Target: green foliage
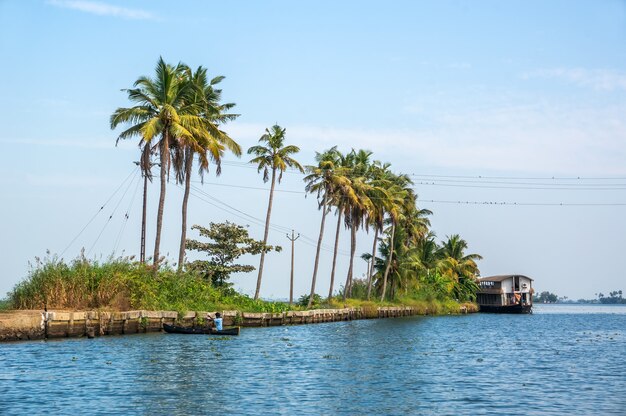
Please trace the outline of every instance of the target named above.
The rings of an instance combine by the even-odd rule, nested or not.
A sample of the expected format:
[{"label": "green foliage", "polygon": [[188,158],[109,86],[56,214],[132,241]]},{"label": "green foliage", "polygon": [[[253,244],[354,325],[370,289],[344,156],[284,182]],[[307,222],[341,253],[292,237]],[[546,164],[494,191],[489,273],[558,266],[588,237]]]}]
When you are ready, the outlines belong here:
[{"label": "green foliage", "polygon": [[246,227],[228,222],[222,223],[210,223],[209,229],[195,224],[192,228],[198,230],[201,237],[209,238],[210,242],[202,242],[188,239],[186,245],[187,249],[206,253],[209,259],[193,261],[187,264],[188,270],[194,271],[217,287],[226,287],[231,286],[227,281],[232,273],[243,272],[249,272],[256,269],[250,265],[235,264],[236,259],[245,254],[259,254],[263,251],[281,251],[281,247],[266,245],[262,242],[250,238]]},{"label": "green foliage", "polygon": [[538,295],[533,298],[533,302],[540,303],[556,303],[558,300],[558,296],[555,294],[548,291],[543,291]]},{"label": "green foliage", "polygon": [[111,258],[104,262],[87,259],[82,255],[68,264],[54,256],[49,256],[43,259],[37,258],[27,277],[10,291],[6,302],[11,309],[42,309],[46,306],[50,309],[70,309],[77,310],[94,309],[127,310],[135,309],[185,311],[237,310],[253,312],[280,312],[288,309],[287,303],[256,301],[229,288],[215,288],[210,282],[191,271],[178,273],[167,264],[163,265],[155,276],[152,268],[134,261],[127,257]]},{"label": "green foliage", "polygon": [[322,300],[321,296],[318,294],[314,294],[313,299],[310,306],[309,305],[309,303],[310,295],[302,295],[298,300],[297,305],[302,306],[300,307],[305,307],[309,306],[314,308],[317,306],[321,305],[323,301]]},{"label": "green foliage", "polygon": [[625,300],[622,296],[622,290],[617,290],[609,293],[609,296],[604,296],[604,294],[600,293],[598,295],[598,300],[603,304],[622,304],[626,303],[626,298]]}]

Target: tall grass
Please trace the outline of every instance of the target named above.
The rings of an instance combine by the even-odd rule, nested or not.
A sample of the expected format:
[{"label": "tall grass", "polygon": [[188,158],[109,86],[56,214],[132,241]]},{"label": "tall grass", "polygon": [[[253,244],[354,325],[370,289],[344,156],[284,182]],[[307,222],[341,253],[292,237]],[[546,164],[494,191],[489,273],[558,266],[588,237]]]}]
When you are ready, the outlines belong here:
[{"label": "tall grass", "polygon": [[129,257],[111,257],[103,262],[86,258],[82,254],[68,264],[54,256],[48,256],[44,259],[36,258],[29,271],[27,277],[9,292],[7,301],[10,307],[16,309],[66,309],[79,310],[94,309],[123,310],[138,309],[188,311],[192,310],[203,311],[233,309],[258,312],[279,312],[288,308],[284,303],[276,302],[256,301],[231,289],[220,289],[212,286],[210,282],[191,272],[178,273],[167,264],[162,264],[156,278],[151,267],[135,261]]}]

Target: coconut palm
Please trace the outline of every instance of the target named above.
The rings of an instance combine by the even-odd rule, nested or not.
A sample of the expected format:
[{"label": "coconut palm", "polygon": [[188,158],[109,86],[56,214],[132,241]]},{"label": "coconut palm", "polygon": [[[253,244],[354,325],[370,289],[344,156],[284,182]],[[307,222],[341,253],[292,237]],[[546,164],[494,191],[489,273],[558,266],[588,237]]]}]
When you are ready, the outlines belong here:
[{"label": "coconut palm", "polygon": [[303,179],[306,183],[305,192],[317,194],[318,204],[322,212],[322,217],[320,227],[320,231],[316,248],[316,253],[308,307],[311,307],[314,298],[321,246],[323,240],[325,221],[328,210],[329,202],[332,196],[333,190],[351,186],[348,178],[341,174],[336,174],[339,167],[340,154],[335,146],[321,153],[317,152],[315,158],[317,166],[307,166],[308,175]]},{"label": "coconut palm", "polygon": [[[270,180],[270,171],[271,173],[271,185],[265,225],[263,244],[267,244],[271,212],[277,171],[278,171],[278,181],[280,184],[283,173],[288,167],[294,168],[304,173],[304,169],[291,155],[298,153],[300,149],[297,146],[291,145],[284,146],[285,134],[286,129],[282,128],[278,125],[274,125],[271,129],[266,129],[264,134],[258,141],[266,144],[266,146],[260,145],[253,146],[248,149],[248,153],[256,156],[249,162],[258,165],[258,172],[263,171],[263,182]],[[265,249],[261,254],[258,277],[254,299],[258,299],[261,285],[265,253]]]},{"label": "coconut palm", "polygon": [[128,99],[136,105],[126,108],[119,108],[110,116],[110,125],[113,130],[121,124],[131,125],[118,135],[118,140],[139,137],[144,146],[150,146],[152,150],[158,153],[160,158],[160,190],[153,261],[155,275],[158,269],[160,258],[159,252],[166,190],[166,183],[170,165],[170,147],[174,138],[191,141],[194,137],[194,133],[202,123],[201,118],[197,114],[196,105],[190,98],[193,88],[189,78],[190,69],[181,63],[175,66],[165,63],[161,57],[157,62],[154,78],[143,76],[134,81],[134,88],[122,90],[128,94]]},{"label": "coconut palm", "polygon": [[439,266],[443,273],[453,281],[453,295],[460,300],[472,300],[478,287],[476,283],[476,278],[479,274],[479,269],[475,261],[483,258],[477,254],[465,254],[465,251],[468,247],[467,242],[457,234],[448,237],[439,250],[439,256],[441,260]]},{"label": "coconut palm", "polygon": [[391,175],[390,178],[393,184],[387,191],[390,197],[387,201],[385,209],[391,223],[390,238],[390,251],[387,266],[383,276],[383,281],[381,293],[381,302],[385,299],[387,283],[387,279],[393,258],[394,250],[394,240],[396,227],[400,220],[406,216],[406,214],[411,208],[415,200],[414,193],[411,187],[412,183],[407,175]]},{"label": "coconut palm", "polygon": [[370,196],[373,187],[370,182],[369,172],[371,165],[370,158],[372,151],[362,150],[357,151],[353,150],[348,154],[346,164],[350,170],[350,178],[352,191],[357,197],[351,201],[346,201],[345,216],[345,220],[346,226],[350,228],[351,236],[351,245],[349,266],[346,278],[346,283],[344,287],[344,300],[350,296],[353,276],[354,264],[354,258],[356,251],[356,233],[358,229],[363,226],[367,217],[369,212],[374,208]]},{"label": "coconut palm", "polygon": [[339,242],[339,237],[343,215],[347,207],[358,202],[358,197],[354,191],[350,179],[351,173],[351,169],[347,158],[340,154],[336,162],[337,168],[333,173],[334,178],[333,183],[334,185],[331,190],[331,201],[328,203],[337,207],[337,222],[334,246],[328,298],[330,301],[334,289],[335,273]]},{"label": "coconut palm", "polygon": [[191,81],[193,85],[193,94],[191,98],[196,105],[196,111],[202,123],[194,131],[194,136],[192,140],[185,138],[176,138],[173,156],[173,164],[177,173],[176,178],[179,183],[184,182],[184,193],[182,207],[182,216],[181,237],[179,249],[178,270],[182,270],[185,253],[187,221],[187,208],[194,155],[197,155],[199,162],[199,171],[201,178],[209,168],[209,160],[214,162],[216,175],[221,174],[221,160],[225,150],[227,149],[237,156],[241,156],[241,147],[223,131],[219,127],[226,122],[237,118],[238,114],[232,114],[227,112],[236,105],[232,103],[221,104],[221,90],[215,87],[225,78],[221,75],[208,81],[207,70],[200,66],[191,76]]},{"label": "coconut palm", "polygon": [[[385,207],[390,195],[386,192],[386,188],[391,185],[388,177],[390,164],[374,161],[370,169],[370,174],[371,180],[374,185],[370,199],[372,202],[372,208],[368,214],[367,226],[374,228],[374,236],[372,248],[371,258],[376,260],[376,250],[379,238],[379,234],[383,229],[384,223]],[[370,267],[367,277],[367,301],[371,296],[372,284],[374,271],[374,267]]]}]

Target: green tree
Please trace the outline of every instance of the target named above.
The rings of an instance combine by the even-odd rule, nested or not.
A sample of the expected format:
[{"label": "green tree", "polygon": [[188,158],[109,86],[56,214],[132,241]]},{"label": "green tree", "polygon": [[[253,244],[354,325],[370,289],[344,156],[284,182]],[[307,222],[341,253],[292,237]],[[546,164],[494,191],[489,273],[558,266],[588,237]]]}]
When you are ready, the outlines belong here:
[{"label": "green tree", "polygon": [[206,279],[210,279],[214,286],[222,287],[230,285],[226,282],[232,273],[253,271],[255,267],[250,265],[236,264],[235,261],[244,254],[257,254],[272,250],[281,251],[281,246],[269,246],[260,241],[250,238],[246,227],[228,222],[222,223],[210,223],[209,228],[195,225],[190,228],[198,230],[200,236],[211,240],[207,242],[187,239],[186,244],[187,249],[198,251],[204,253],[208,256],[208,260],[198,260],[188,263],[187,268],[197,272]]},{"label": "green tree", "polygon": [[118,140],[139,137],[141,141],[141,146],[148,146],[160,155],[160,191],[157,218],[154,254],[153,259],[155,274],[158,269],[160,253],[160,245],[166,189],[167,174],[170,166],[170,146],[174,139],[193,141],[195,133],[202,124],[202,120],[197,114],[197,108],[191,97],[193,86],[189,79],[189,68],[181,63],[175,66],[165,63],[162,57],[158,59],[154,78],[143,76],[135,81],[134,88],[124,90],[127,94],[130,101],[136,105],[126,108],[119,108],[110,116],[110,126],[113,130],[121,124],[131,125],[118,135]]},{"label": "green tree", "polygon": [[393,261],[395,241],[394,240],[397,225],[406,213],[406,205],[409,201],[414,204],[413,192],[409,187],[412,183],[406,175],[391,175],[391,181],[393,184],[388,190],[389,197],[386,201],[385,211],[389,217],[390,226],[389,237],[389,253],[387,261],[387,265],[383,275],[383,279],[381,291],[381,303],[385,299],[387,284],[387,280]]},{"label": "green tree", "polygon": [[350,169],[350,186],[356,198],[346,201],[345,214],[345,221],[351,232],[351,244],[349,265],[343,294],[344,300],[351,295],[351,289],[354,270],[354,259],[356,251],[356,233],[359,228],[362,227],[368,215],[373,209],[372,203],[369,197],[372,188],[369,177],[370,161],[371,151],[363,150],[355,151],[353,148],[347,158],[347,164]]},{"label": "green tree", "polygon": [[477,254],[465,254],[465,251],[468,247],[468,243],[457,234],[448,237],[443,243],[440,249],[439,255],[441,259],[439,263],[439,267],[443,274],[452,280],[453,284],[453,296],[459,300],[474,300],[476,291],[478,290],[476,279],[480,272],[475,261],[483,258]]},{"label": "green tree", "polygon": [[193,138],[177,137],[173,149],[173,164],[176,171],[177,182],[184,183],[184,193],[182,205],[182,213],[181,236],[179,250],[178,270],[181,271],[184,263],[187,222],[187,208],[194,155],[197,155],[199,162],[199,172],[202,180],[204,174],[209,168],[209,160],[214,162],[216,175],[221,174],[221,160],[225,150],[229,150],[237,156],[241,156],[241,148],[229,135],[220,129],[220,125],[237,118],[237,114],[227,113],[236,105],[232,103],[221,104],[221,90],[215,87],[225,78],[221,75],[208,81],[207,70],[200,66],[191,76],[193,91],[189,98],[195,105],[195,110],[201,123],[193,131]]},{"label": "green tree", "polygon": [[[253,146],[248,149],[248,153],[256,156],[249,162],[258,166],[258,172],[263,171],[263,181],[267,182],[270,178],[271,171],[271,183],[269,199],[264,232],[263,244],[267,243],[276,177],[277,170],[279,172],[278,181],[280,184],[283,173],[288,167],[294,168],[304,173],[304,168],[294,159],[290,156],[300,151],[297,146],[291,145],[284,146],[285,136],[286,129],[282,128],[278,125],[274,125],[271,129],[266,129],[264,134],[258,141],[266,144],[265,146],[261,145]],[[262,250],[261,255],[256,288],[254,299],[258,299],[260,292],[264,262],[265,252]]]},{"label": "green tree", "polygon": [[349,186],[349,179],[343,175],[335,173],[339,167],[339,160],[340,154],[335,146],[321,153],[317,152],[315,158],[317,165],[313,166],[307,166],[308,175],[304,178],[306,184],[305,189],[307,193],[312,193],[317,195],[319,208],[322,210],[322,217],[320,227],[320,231],[316,248],[316,253],[308,306],[311,307],[314,298],[321,246],[323,240],[325,221],[326,215],[328,211],[330,201],[333,195],[333,191],[341,187]]}]

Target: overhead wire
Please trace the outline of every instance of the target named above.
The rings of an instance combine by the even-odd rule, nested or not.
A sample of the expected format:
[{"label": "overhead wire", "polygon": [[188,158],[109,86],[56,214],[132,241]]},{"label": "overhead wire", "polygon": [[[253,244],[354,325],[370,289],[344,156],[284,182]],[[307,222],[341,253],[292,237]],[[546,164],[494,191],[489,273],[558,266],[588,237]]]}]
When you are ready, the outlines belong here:
[{"label": "overhead wire", "polygon": [[[190,189],[190,194],[199,199],[213,206],[240,218],[254,223],[259,226],[265,227],[265,221],[238,209],[226,203],[220,199],[212,196],[196,186],[192,186]],[[281,226],[270,222],[269,228],[274,231],[281,233],[289,233],[293,228]],[[302,240],[305,245],[311,245],[317,248],[317,241],[306,235],[301,233]],[[326,244],[322,243],[321,250],[328,252],[334,252],[334,248]],[[338,253],[345,256],[350,256],[345,250],[338,249]],[[210,201],[204,198],[210,199]]]},{"label": "overhead wire", "polygon": [[[137,176],[136,174],[135,177],[129,183],[124,192],[115,206],[112,212],[103,226],[100,232],[91,246],[87,252],[87,255],[89,255],[101,237],[111,220],[115,214],[120,205],[134,181]],[[138,171],[138,167],[134,170]]]},{"label": "overhead wire", "polygon": [[[138,192],[138,190],[142,181],[138,179],[136,184],[135,189],[127,207],[126,211],[122,225],[115,242],[113,249],[113,253],[116,252],[127,224],[130,217],[130,213]],[[143,177],[140,174],[139,178]]]},{"label": "overhead wire", "polygon": [[119,191],[122,187],[133,175],[139,168],[135,166],[131,172],[120,184],[107,200],[102,204],[100,208],[91,218],[85,225],[63,250],[60,255],[61,258],[67,250],[78,238],[103,210],[106,206],[113,198]]}]

